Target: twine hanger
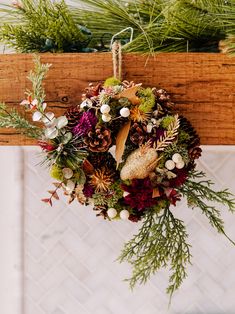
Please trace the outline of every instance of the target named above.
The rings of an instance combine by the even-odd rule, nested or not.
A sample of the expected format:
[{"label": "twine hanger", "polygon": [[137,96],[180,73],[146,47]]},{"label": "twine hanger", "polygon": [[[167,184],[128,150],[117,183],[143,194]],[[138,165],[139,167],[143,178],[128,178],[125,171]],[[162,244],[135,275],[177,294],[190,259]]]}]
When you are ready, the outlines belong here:
[{"label": "twine hanger", "polygon": [[113,66],[113,76],[118,79],[121,80],[122,78],[122,49],[121,42],[119,41],[115,41],[112,46],[112,50]]},{"label": "twine hanger", "polygon": [[113,76],[118,79],[121,80],[122,78],[122,48],[121,41],[119,40],[115,40],[116,37],[121,34],[127,31],[130,31],[130,38],[128,43],[132,42],[133,38],[133,35],[134,31],[132,27],[128,27],[117,33],[111,38],[110,48],[112,52],[113,64]]}]

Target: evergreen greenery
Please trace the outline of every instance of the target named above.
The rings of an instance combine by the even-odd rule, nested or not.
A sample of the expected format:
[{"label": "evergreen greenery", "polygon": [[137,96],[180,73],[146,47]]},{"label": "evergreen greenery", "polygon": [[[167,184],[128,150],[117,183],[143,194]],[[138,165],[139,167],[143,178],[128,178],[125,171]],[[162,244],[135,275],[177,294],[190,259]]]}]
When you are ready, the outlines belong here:
[{"label": "evergreen greenery", "polygon": [[42,130],[36,126],[31,124],[30,122],[21,115],[20,116],[19,112],[14,109],[7,109],[6,105],[2,103],[0,103],[0,127],[3,128],[13,128],[17,130],[24,135],[30,138],[37,139],[42,135]]},{"label": "evergreen greenery", "polygon": [[112,36],[125,28],[130,27],[134,28],[134,40],[129,44],[129,33],[122,34],[120,39],[125,46],[126,51],[152,52],[157,51],[218,51],[220,39],[225,39],[228,34],[233,35],[235,31],[235,0],[136,0],[132,1],[120,0],[72,0],[73,5],[68,7],[63,0],[57,2],[50,0],[23,0],[13,7],[1,5],[0,10],[4,15],[0,24],[0,40],[22,52],[30,52],[34,51],[71,52],[101,50],[108,50]]},{"label": "evergreen greenery", "polygon": [[49,64],[44,64],[40,62],[40,57],[36,55],[34,57],[34,70],[31,70],[28,77],[29,80],[32,84],[32,91],[27,91],[27,95],[32,97],[32,99],[36,99],[38,102],[39,106],[44,103],[46,95],[43,86],[43,82],[46,77],[47,74],[51,65]]},{"label": "evergreen greenery", "polygon": [[44,52],[48,51],[53,52],[77,52],[85,50],[90,40],[90,32],[84,27],[76,23],[69,9],[63,0],[58,2],[57,1],[43,0],[22,0],[13,6],[15,7],[9,6],[1,5],[1,11],[4,15],[2,19],[0,31],[0,41],[1,41],[21,52]]},{"label": "evergreen greenery", "polygon": [[215,191],[210,187],[214,184],[209,180],[205,180],[205,173],[196,171],[192,171],[189,178],[185,183],[179,190],[182,195],[186,197],[188,201],[188,205],[193,208],[197,208],[201,209],[202,213],[208,218],[210,223],[212,227],[216,228],[218,232],[224,234],[235,246],[235,242],[229,238],[229,236],[225,233],[223,220],[221,217],[220,209],[215,206],[216,203],[222,206],[226,206],[233,214],[235,211],[235,199],[233,195],[226,189],[221,191]]},{"label": "evergreen greenery", "polygon": [[188,236],[183,222],[175,217],[167,206],[162,213],[158,214],[154,210],[147,213],[143,221],[143,223],[137,235],[136,235],[128,242],[125,245],[121,255],[119,258],[120,262],[126,261],[130,263],[133,267],[132,277],[128,280],[132,289],[137,283],[141,284],[146,283],[152,274],[156,273],[160,268],[170,267],[171,274],[167,291],[171,296],[175,290],[177,290],[186,276],[186,267],[189,262],[190,264],[190,246],[187,241]]},{"label": "evergreen greenery", "polygon": [[[102,34],[107,33],[113,34],[128,26],[134,27],[135,35],[134,41],[125,47],[127,51],[139,51],[143,52],[154,51],[218,51],[218,42],[225,37],[225,25],[222,17],[224,13],[229,5],[229,1],[219,0],[212,0],[208,1],[202,0],[145,0],[125,1],[109,0],[105,1],[93,0],[83,0],[84,4],[88,4],[92,7],[88,9],[76,10],[78,20],[82,19],[92,32],[95,38],[101,38]],[[97,19],[93,18],[96,13]]]}]

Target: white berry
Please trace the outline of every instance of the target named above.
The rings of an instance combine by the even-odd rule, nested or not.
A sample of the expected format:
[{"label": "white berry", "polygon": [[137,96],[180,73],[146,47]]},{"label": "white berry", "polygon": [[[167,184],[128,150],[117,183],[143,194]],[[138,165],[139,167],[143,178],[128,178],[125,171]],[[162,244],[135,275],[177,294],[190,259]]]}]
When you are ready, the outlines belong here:
[{"label": "white berry", "polygon": [[108,122],[112,119],[111,115],[107,114],[102,114],[102,119],[104,122]]},{"label": "white berry", "polygon": [[75,188],[75,184],[72,180],[68,180],[65,188],[67,193],[72,194]]},{"label": "white berry", "polygon": [[172,170],[175,168],[175,164],[173,160],[167,160],[165,164],[165,167],[169,170],[171,171]]},{"label": "white berry", "polygon": [[87,101],[85,100],[80,104],[80,108],[83,109],[87,106]]},{"label": "white berry", "polygon": [[126,118],[127,117],[130,115],[130,110],[127,108],[125,107],[120,110],[120,114],[121,116]]},{"label": "white berry", "polygon": [[109,218],[113,219],[114,218],[117,216],[117,212],[115,208],[109,208],[107,212]]},{"label": "white berry", "polygon": [[103,104],[100,109],[100,110],[102,114],[106,114],[110,112],[110,106],[106,104]]},{"label": "white berry", "polygon": [[177,169],[181,169],[184,168],[185,164],[184,161],[180,161],[182,162],[176,163],[176,167]]},{"label": "white berry", "polygon": [[69,168],[63,168],[62,172],[65,179],[71,179],[73,176],[73,171]]},{"label": "white berry", "polygon": [[120,218],[123,220],[127,220],[129,218],[130,214],[128,210],[122,210],[120,213]]},{"label": "white berry", "polygon": [[182,157],[179,153],[175,153],[172,157],[172,159],[175,163],[179,163],[183,161]]}]

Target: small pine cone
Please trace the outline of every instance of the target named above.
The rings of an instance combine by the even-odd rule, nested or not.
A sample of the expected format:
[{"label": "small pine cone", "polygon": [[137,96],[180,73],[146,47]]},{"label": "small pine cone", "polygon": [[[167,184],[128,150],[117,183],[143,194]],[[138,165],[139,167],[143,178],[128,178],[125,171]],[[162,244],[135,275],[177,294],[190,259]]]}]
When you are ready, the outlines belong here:
[{"label": "small pine cone", "polygon": [[191,124],[185,117],[181,116],[180,117],[180,130],[182,130],[189,134],[190,136],[190,138],[188,142],[184,144],[187,144],[189,149],[196,147],[200,145],[200,139],[196,131]]},{"label": "small pine cone", "polygon": [[197,159],[201,157],[202,150],[198,145],[197,147],[191,148],[189,151],[189,155],[190,159]]},{"label": "small pine cone", "polygon": [[103,152],[105,153],[100,153],[98,154],[94,153],[90,153],[88,157],[89,162],[95,167],[93,168],[100,168],[104,166],[106,166],[110,169],[115,169],[116,167],[116,162],[111,153],[107,152]]},{"label": "small pine cone", "polygon": [[154,94],[156,98],[156,102],[161,106],[164,113],[168,113],[167,112],[172,109],[173,105],[173,103],[171,101],[170,95],[168,94],[166,90],[162,89],[158,89],[154,88],[153,91]]},{"label": "small pine cone", "polygon": [[81,115],[80,110],[78,106],[71,106],[65,113],[66,118],[67,116],[68,121],[67,128],[69,128],[71,130],[77,125]]},{"label": "small pine cone", "polygon": [[132,143],[136,145],[140,145],[147,141],[148,140],[147,125],[143,123],[141,123],[135,122],[132,126],[130,132],[130,139]]},{"label": "small pine cone", "polygon": [[102,126],[99,126],[94,130],[89,131],[87,135],[84,139],[84,142],[88,149],[93,152],[106,152],[109,148],[111,144],[112,140],[111,138],[111,134],[110,130]]}]

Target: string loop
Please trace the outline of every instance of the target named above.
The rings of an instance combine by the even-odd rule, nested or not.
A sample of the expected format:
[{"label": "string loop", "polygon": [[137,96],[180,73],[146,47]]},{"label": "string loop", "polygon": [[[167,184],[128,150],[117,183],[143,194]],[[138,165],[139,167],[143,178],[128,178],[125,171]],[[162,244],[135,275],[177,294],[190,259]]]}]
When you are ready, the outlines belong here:
[{"label": "string loop", "polygon": [[118,79],[121,80],[122,78],[122,49],[121,42],[119,41],[115,41],[112,45],[112,49],[113,67],[113,76]]}]

